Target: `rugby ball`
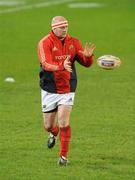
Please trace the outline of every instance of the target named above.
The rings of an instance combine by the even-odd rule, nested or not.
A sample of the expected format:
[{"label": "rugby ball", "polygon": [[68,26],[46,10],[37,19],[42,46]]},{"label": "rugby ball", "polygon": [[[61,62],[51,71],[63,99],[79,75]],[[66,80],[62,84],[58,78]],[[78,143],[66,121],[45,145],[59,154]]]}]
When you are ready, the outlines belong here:
[{"label": "rugby ball", "polygon": [[97,62],[98,66],[104,69],[111,70],[117,68],[121,65],[121,61],[120,58],[117,57],[112,55],[104,55],[100,57],[97,59]]}]

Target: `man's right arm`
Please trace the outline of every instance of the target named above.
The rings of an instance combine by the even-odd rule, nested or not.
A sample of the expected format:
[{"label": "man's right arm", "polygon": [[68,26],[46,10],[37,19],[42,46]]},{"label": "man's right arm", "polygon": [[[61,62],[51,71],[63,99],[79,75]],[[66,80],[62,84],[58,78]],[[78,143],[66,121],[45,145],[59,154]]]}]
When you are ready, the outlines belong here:
[{"label": "man's right arm", "polygon": [[38,53],[40,61],[40,62],[44,70],[49,71],[53,71],[64,70],[64,62],[60,61],[61,62],[55,62],[52,57],[51,47],[50,49],[49,44],[46,43],[48,42],[46,42],[42,40],[41,40],[38,45]]}]

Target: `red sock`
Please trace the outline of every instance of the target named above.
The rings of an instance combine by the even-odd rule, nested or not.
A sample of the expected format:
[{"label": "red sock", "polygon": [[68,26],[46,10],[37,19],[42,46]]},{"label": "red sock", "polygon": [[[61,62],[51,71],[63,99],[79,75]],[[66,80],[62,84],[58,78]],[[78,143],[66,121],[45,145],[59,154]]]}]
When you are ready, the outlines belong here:
[{"label": "red sock", "polygon": [[57,135],[59,131],[59,128],[56,124],[56,126],[52,128],[50,132],[55,136],[57,136]]},{"label": "red sock", "polygon": [[62,156],[67,157],[67,153],[68,153],[69,146],[71,135],[71,130],[70,126],[68,126],[66,127],[60,128],[60,156]]}]

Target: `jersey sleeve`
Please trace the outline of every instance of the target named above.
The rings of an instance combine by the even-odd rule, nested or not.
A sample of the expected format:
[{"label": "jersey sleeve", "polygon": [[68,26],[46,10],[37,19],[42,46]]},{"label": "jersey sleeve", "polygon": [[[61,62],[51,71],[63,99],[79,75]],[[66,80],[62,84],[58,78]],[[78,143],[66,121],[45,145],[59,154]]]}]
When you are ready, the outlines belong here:
[{"label": "jersey sleeve", "polygon": [[85,57],[80,51],[83,51],[83,48],[79,40],[76,40],[76,49],[77,51],[75,59],[76,59],[78,63],[86,67],[90,67],[93,63],[94,57],[94,55],[93,55],[89,57]]},{"label": "jersey sleeve", "polygon": [[51,48],[49,43],[45,41],[41,40],[38,45],[38,53],[41,65],[42,66],[44,70],[49,71],[55,71],[64,70],[64,67],[63,62],[57,62],[53,60]]}]

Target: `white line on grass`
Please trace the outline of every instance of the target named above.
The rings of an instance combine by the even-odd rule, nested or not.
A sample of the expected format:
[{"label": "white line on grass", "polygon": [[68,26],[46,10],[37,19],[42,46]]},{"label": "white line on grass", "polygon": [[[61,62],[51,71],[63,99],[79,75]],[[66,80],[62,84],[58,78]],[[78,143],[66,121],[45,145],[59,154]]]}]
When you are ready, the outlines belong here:
[{"label": "white line on grass", "polygon": [[72,0],[55,0],[51,2],[50,1],[41,3],[32,4],[18,7],[14,8],[7,8],[9,9],[0,10],[0,14],[4,14],[11,13],[18,11],[26,10],[30,9],[39,8],[46,7],[50,6],[64,3],[74,1]]},{"label": "white line on grass", "polygon": [[82,3],[72,3],[67,6],[70,8],[97,8],[105,6],[104,5],[100,3],[96,3],[92,2],[88,3],[84,2]]},{"label": "white line on grass", "polygon": [[24,2],[20,1],[22,2],[14,1],[0,1],[0,6],[13,6],[20,5],[24,4],[23,5],[27,3],[23,1]]}]

